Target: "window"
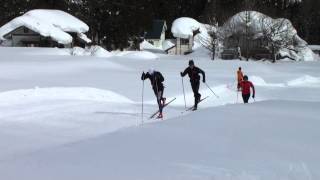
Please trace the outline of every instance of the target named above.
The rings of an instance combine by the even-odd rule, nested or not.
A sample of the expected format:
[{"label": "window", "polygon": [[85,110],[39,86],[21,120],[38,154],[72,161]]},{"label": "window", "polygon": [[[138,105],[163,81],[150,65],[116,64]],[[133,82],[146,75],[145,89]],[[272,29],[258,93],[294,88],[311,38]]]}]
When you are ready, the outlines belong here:
[{"label": "window", "polygon": [[189,43],[189,39],[181,39],[181,45],[188,45]]}]

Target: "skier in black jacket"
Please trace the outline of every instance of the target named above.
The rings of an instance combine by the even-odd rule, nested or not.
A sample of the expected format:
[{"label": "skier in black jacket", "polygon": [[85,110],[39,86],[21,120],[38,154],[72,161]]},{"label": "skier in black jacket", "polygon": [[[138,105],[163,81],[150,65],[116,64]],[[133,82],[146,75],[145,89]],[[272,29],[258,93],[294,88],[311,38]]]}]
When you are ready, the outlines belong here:
[{"label": "skier in black jacket", "polygon": [[158,118],[163,118],[162,110],[165,103],[166,98],[163,97],[164,87],[163,83],[164,79],[164,78],[161,73],[152,69],[151,69],[146,73],[142,72],[141,80],[150,79],[151,84],[155,95],[157,99],[157,101],[159,108],[159,113]]},{"label": "skier in black jacket", "polygon": [[194,105],[194,109],[192,110],[197,110],[197,106],[201,98],[201,94],[199,93],[200,81],[200,75],[199,75],[201,72],[203,79],[203,83],[205,83],[205,72],[199,68],[194,65],[194,61],[192,60],[190,60],[189,63],[189,67],[185,69],[185,71],[180,73],[183,78],[187,73],[190,79],[191,85],[194,95],[195,100]]}]

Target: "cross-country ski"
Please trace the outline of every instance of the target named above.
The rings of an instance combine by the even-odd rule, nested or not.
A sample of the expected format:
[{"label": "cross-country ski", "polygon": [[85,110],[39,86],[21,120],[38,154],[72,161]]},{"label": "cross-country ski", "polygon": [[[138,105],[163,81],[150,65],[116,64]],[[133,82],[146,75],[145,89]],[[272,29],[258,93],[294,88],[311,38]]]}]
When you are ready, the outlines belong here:
[{"label": "cross-country ski", "polygon": [[[186,111],[195,111],[198,109],[194,106],[187,108]],[[199,100],[198,104],[203,101],[207,99],[208,97],[209,99],[209,96],[205,96],[207,97],[200,99],[202,100]]]},{"label": "cross-country ski", "polygon": [[[175,98],[173,98],[173,99],[166,103],[162,106],[162,109],[169,105],[171,103],[177,99]],[[151,119],[155,117],[159,112],[159,110],[156,111],[156,112],[152,114],[149,118]],[[163,116],[159,117],[156,118],[163,118]]]}]

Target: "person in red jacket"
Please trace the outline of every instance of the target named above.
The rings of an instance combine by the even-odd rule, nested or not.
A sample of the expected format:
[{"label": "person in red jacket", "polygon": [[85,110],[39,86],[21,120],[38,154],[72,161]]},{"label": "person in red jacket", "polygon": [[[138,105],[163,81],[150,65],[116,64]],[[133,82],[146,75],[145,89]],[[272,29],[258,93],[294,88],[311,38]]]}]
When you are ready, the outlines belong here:
[{"label": "person in red jacket", "polygon": [[255,98],[255,89],[253,83],[250,81],[248,81],[248,76],[245,75],[243,78],[243,80],[244,81],[240,82],[240,86],[242,93],[242,95],[244,103],[248,103],[248,101],[250,97],[251,93],[250,95],[251,91],[250,93],[250,88],[252,88],[252,94],[253,92],[252,98]]}]

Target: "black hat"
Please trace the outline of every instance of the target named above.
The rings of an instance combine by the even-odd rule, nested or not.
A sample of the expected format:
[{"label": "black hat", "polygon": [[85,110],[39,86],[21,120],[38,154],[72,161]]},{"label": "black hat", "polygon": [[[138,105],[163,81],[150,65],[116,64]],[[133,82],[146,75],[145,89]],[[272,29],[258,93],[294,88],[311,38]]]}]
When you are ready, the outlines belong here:
[{"label": "black hat", "polygon": [[244,75],[243,79],[246,80],[248,80],[248,76],[246,75]]},{"label": "black hat", "polygon": [[189,66],[192,65],[194,65],[194,61],[193,60],[189,60]]}]

